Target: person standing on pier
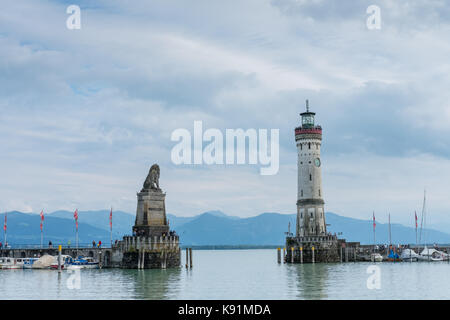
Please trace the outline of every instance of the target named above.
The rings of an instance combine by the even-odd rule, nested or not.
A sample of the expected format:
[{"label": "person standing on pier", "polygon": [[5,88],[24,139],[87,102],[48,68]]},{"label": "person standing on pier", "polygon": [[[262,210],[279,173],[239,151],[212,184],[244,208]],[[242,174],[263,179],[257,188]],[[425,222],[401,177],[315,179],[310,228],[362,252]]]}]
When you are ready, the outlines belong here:
[{"label": "person standing on pier", "polygon": [[98,247],[101,248],[101,243],[102,245],[101,241],[101,239],[98,243]]},{"label": "person standing on pier", "polygon": [[97,247],[96,246],[96,243],[94,239],[92,243],[93,248]]},{"label": "person standing on pier", "polygon": [[48,245],[50,249],[51,247],[52,249],[52,242],[50,240]]}]

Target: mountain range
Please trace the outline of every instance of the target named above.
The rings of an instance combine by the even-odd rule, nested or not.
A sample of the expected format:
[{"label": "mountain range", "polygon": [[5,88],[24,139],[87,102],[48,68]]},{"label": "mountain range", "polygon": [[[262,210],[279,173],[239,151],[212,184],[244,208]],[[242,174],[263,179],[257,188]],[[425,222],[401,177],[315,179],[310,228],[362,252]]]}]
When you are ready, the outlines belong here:
[{"label": "mountain range", "polygon": [[[254,246],[283,245],[289,223],[291,232],[295,232],[296,214],[264,213],[253,217],[243,218],[227,215],[220,211],[211,211],[190,217],[179,217],[168,213],[168,219],[171,229],[176,231],[183,246]],[[39,226],[40,222],[40,215],[31,213],[14,212],[8,212],[7,237],[8,242],[15,245],[26,244],[39,244],[41,237]],[[365,244],[373,244],[373,237],[372,220],[365,220],[350,218],[327,212],[326,217],[328,232],[337,233],[340,238],[344,238],[348,241],[356,241]],[[98,210],[96,211],[79,211],[79,245],[89,245],[93,240],[100,241],[106,244],[110,242],[109,210]],[[75,245],[75,226],[73,212],[65,211],[57,211],[45,215],[44,226],[44,245],[51,241],[55,244],[66,244],[70,240],[72,245]],[[113,240],[121,239],[123,235],[130,234],[135,219],[134,215],[121,211],[113,211]],[[392,243],[416,243],[415,229],[398,224],[391,224]],[[425,240],[429,243],[450,243],[450,234],[430,229],[422,230],[422,244]],[[376,223],[376,243],[389,243],[388,224]],[[4,219],[4,214],[0,214],[0,219]]]}]

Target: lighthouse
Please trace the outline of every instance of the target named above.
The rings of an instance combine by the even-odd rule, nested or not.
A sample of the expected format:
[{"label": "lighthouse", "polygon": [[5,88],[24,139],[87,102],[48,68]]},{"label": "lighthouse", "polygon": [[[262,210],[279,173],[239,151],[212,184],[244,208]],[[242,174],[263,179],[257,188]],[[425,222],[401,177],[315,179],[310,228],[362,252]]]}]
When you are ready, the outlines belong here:
[{"label": "lighthouse", "polygon": [[297,205],[297,221],[296,236],[298,237],[326,235],[327,234],[324,212],[324,206],[321,169],[322,165],[320,154],[322,138],[322,130],[321,126],[315,124],[315,113],[309,110],[309,103],[306,99],[306,112],[301,113],[301,126],[295,128],[295,138],[298,154],[298,182]]},{"label": "lighthouse", "polygon": [[[284,262],[297,263],[334,262],[343,261],[344,252],[348,252],[345,239],[338,239],[336,235],[328,232],[325,218],[321,170],[322,168],[321,154],[322,134],[322,127],[315,123],[315,113],[309,110],[309,103],[306,99],[306,111],[301,113],[301,125],[295,128],[295,141],[298,153],[297,163],[298,167],[297,183],[298,181],[297,198],[297,211],[296,232],[295,236],[286,236],[286,243],[287,253]],[[354,245],[351,249],[354,255],[354,259],[356,262],[356,249]]]}]

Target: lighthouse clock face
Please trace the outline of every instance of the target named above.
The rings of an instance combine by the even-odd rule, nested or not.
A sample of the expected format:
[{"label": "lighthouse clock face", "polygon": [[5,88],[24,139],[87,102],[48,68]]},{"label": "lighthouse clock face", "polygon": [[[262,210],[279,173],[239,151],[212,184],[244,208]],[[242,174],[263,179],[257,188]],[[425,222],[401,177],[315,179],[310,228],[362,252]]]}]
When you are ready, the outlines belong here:
[{"label": "lighthouse clock face", "polygon": [[315,165],[318,167],[320,167],[321,163],[319,158],[316,158],[314,161]]}]

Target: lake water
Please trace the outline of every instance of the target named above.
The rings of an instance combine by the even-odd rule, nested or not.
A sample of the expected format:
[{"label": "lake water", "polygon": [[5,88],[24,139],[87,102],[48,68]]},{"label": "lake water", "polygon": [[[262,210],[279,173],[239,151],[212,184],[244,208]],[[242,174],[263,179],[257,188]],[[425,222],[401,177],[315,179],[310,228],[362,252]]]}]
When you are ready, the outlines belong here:
[{"label": "lake water", "polygon": [[[129,270],[119,269],[81,270],[79,274],[79,289],[76,280],[76,274],[63,271],[59,276],[57,271],[49,270],[0,270],[1,299],[185,299],[357,299],[450,299],[450,266],[447,262],[359,263],[315,264],[293,265],[276,263],[276,249],[267,250],[201,250],[193,251],[193,270],[186,270],[184,266],[178,269],[156,270]],[[378,266],[380,284],[379,289],[368,289],[367,281],[371,274],[367,273],[368,266]],[[186,261],[183,252],[181,261]]]}]

